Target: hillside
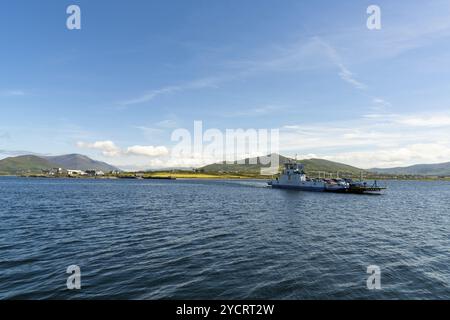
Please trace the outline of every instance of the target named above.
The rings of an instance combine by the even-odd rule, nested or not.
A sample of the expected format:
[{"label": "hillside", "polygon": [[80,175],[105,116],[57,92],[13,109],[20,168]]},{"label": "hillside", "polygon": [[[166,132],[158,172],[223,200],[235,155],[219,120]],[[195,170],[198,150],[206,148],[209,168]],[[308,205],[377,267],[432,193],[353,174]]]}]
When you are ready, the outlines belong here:
[{"label": "hillside", "polygon": [[80,170],[100,170],[106,172],[115,171],[113,170],[118,170],[117,168],[104,162],[94,160],[86,156],[78,154],[68,154],[70,155],[53,156],[49,156],[41,157],[51,162],[56,164],[60,167],[67,169]]},{"label": "hillside", "polygon": [[[338,171],[343,174],[345,173],[355,175],[361,175],[359,174],[365,170],[344,164],[321,159],[305,159],[297,161],[305,165],[305,169],[306,173],[313,174],[319,172],[336,173]],[[249,164],[250,159],[245,159],[245,164],[235,164],[218,163],[205,166],[199,169],[205,172],[217,172],[230,173],[253,174],[259,174],[260,170],[263,166],[259,158],[252,158],[253,162],[256,160],[258,164]],[[289,161],[289,160],[293,161],[295,160],[279,155],[280,166]]]},{"label": "hillside", "polygon": [[30,155],[25,155],[23,156],[14,157],[6,158],[0,161],[0,173],[9,174],[15,174],[23,172],[41,172],[42,170],[54,168],[58,166],[46,159],[42,158],[38,156]]},{"label": "hillside", "polygon": [[445,163],[433,164],[422,164],[414,165],[406,167],[384,168],[373,168],[368,171],[384,174],[410,175],[435,176],[450,176],[450,162]]},{"label": "hillside", "polygon": [[106,163],[94,160],[82,155],[74,154],[69,155],[55,156],[43,156],[27,155],[15,157],[11,157],[0,160],[0,174],[9,174],[32,173],[39,173],[43,170],[47,170],[53,168],[60,168],[78,170],[101,170],[105,172],[116,170],[119,170],[117,168]]}]

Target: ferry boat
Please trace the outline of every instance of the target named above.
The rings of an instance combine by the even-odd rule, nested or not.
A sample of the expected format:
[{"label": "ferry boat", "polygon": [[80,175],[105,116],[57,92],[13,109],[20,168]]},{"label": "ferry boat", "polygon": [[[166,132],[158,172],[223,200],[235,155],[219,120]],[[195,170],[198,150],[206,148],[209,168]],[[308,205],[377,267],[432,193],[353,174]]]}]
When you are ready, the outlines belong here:
[{"label": "ferry boat", "polygon": [[304,171],[304,165],[296,162],[285,163],[284,168],[279,176],[275,179],[268,182],[268,185],[273,188],[286,189],[323,192],[348,193],[356,193],[360,194],[365,193],[378,193],[387,188],[379,187],[375,180],[374,184],[370,185],[366,182],[355,182],[350,179],[312,179],[308,177]]}]

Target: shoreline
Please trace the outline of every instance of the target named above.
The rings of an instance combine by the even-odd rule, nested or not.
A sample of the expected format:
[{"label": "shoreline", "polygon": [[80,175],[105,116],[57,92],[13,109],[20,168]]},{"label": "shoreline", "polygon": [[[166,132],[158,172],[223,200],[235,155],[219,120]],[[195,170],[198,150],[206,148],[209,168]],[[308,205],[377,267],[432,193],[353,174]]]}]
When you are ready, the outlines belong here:
[{"label": "shoreline", "polygon": [[[267,180],[271,180],[272,176],[264,176],[226,175],[202,174],[173,174],[169,175],[137,176],[91,176],[87,177],[83,176],[77,176],[73,177],[69,176],[48,176],[35,174],[25,175],[4,174],[0,174],[0,177],[32,178],[53,179],[82,180],[82,179],[89,180],[175,180],[241,180],[258,180],[262,181]],[[362,180],[373,181],[375,180],[380,181],[450,181],[450,178],[426,177],[409,177],[367,177]],[[355,177],[355,181],[360,180]]]}]

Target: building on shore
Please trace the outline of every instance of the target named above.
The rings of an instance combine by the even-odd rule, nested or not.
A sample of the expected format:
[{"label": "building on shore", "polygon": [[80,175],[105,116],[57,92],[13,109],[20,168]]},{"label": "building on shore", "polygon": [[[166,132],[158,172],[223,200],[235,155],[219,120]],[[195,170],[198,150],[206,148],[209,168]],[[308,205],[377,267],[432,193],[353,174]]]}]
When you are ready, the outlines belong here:
[{"label": "building on shore", "polygon": [[67,171],[65,169],[61,168],[54,168],[50,169],[45,169],[41,171],[46,175],[50,176],[54,176],[63,175],[67,173]]},{"label": "building on shore", "polygon": [[105,176],[104,172],[100,170],[85,170],[87,171],[72,169],[57,168],[53,168],[51,169],[46,169],[42,170],[42,173],[47,176],[65,176],[74,177],[87,176],[92,177],[101,176]]},{"label": "building on shore", "polygon": [[67,172],[68,176],[73,176],[71,177],[78,176],[83,176],[87,175],[85,171],[80,170],[76,170],[68,169]]},{"label": "building on shore", "polygon": [[103,171],[99,170],[87,170],[85,171],[86,175],[93,177],[96,176],[103,176],[106,174]]}]

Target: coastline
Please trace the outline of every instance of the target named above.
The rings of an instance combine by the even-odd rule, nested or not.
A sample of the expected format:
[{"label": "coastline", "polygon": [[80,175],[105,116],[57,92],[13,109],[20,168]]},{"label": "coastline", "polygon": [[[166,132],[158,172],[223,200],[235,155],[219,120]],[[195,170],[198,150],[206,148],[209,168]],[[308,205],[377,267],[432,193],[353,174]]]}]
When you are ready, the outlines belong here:
[{"label": "coastline", "polygon": [[[150,174],[146,175],[133,175],[129,173],[124,175],[87,176],[51,176],[39,174],[30,174],[26,175],[22,174],[0,174],[0,177],[34,178],[51,179],[57,179],[78,180],[82,179],[91,180],[169,180],[260,180],[262,181],[271,179],[271,176],[227,174],[215,174],[193,173]],[[369,180],[387,181],[391,180],[400,181],[450,181],[450,177],[429,177],[425,176],[421,177],[415,176],[402,176],[398,177],[378,176],[366,176],[363,180]],[[355,177],[354,180],[360,179]]]}]

